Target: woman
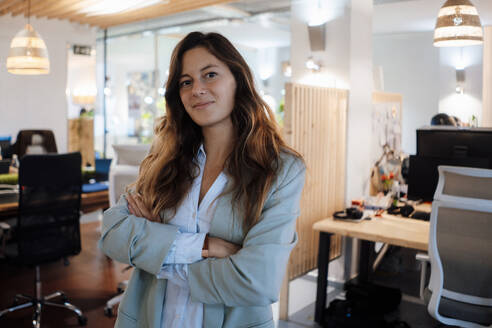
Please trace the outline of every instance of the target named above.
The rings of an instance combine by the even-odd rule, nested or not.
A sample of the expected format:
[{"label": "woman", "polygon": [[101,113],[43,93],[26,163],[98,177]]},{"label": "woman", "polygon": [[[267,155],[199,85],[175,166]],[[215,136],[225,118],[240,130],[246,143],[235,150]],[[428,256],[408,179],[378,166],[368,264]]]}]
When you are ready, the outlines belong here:
[{"label": "woman", "polygon": [[252,75],[245,61],[229,41],[219,34],[194,32],[187,35],[173,51],[165,94],[167,114],[156,127],[155,137],[149,154],[142,163],[134,192],[125,194],[116,205],[105,212],[100,247],[107,255],[118,261],[131,264],[135,268],[118,311],[117,327],[273,327],[271,304],[277,301],[290,252],[296,243],[295,221],[299,213],[299,202],[304,180],[304,165],[300,155],[286,145],[279,134],[271,111],[255,90]]}]

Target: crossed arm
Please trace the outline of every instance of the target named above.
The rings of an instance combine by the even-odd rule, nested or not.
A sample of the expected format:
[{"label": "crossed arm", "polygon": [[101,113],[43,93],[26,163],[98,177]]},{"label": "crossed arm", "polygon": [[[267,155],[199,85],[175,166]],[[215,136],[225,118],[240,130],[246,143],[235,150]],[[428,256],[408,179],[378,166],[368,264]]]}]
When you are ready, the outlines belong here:
[{"label": "crossed arm", "polygon": [[[202,254],[209,256],[204,260],[189,264],[188,269],[188,281],[193,301],[211,304],[224,304],[228,306],[256,306],[270,304],[277,300],[290,252],[297,242],[297,236],[295,232],[295,222],[299,212],[299,202],[304,180],[305,167],[299,160],[292,160],[283,171],[266,202],[259,222],[248,231],[241,248],[224,240],[210,237],[209,244],[209,254]],[[132,195],[126,199],[122,198],[118,205],[105,212],[100,247],[109,256],[118,261],[131,264],[154,275],[159,273],[178,233],[178,227],[152,221],[145,217],[145,209],[141,208]]]},{"label": "crossed arm", "polygon": [[[208,249],[202,249],[202,257],[205,258],[209,257],[222,258],[235,254],[241,247],[240,246],[227,241],[220,238],[212,237],[208,237]],[[152,217],[150,210],[146,208],[141,199],[140,195],[136,194],[127,194],[126,198],[128,202],[128,207],[130,214],[152,221],[160,221],[157,219]],[[184,234],[185,238],[192,238],[197,234],[192,233]]]}]

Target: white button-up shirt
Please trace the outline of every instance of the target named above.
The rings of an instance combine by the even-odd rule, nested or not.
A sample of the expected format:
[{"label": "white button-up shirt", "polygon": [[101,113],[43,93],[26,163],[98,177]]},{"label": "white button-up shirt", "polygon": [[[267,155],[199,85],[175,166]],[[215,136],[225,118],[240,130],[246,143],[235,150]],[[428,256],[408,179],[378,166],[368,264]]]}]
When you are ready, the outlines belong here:
[{"label": "white button-up shirt", "polygon": [[216,204],[216,199],[223,191],[228,181],[226,175],[221,172],[203,198],[199,206],[199,197],[204,168],[206,160],[206,154],[202,144],[197,155],[197,160],[200,171],[199,175],[194,181],[190,191],[177,209],[176,214],[168,223],[179,227],[177,238],[173,244],[161,270],[157,277],[163,279],[168,279],[163,311],[162,328],[201,328],[203,321],[203,304],[192,302],[187,278],[188,272],[188,264],[199,261],[203,259],[201,255],[205,236],[208,232],[215,212]]}]

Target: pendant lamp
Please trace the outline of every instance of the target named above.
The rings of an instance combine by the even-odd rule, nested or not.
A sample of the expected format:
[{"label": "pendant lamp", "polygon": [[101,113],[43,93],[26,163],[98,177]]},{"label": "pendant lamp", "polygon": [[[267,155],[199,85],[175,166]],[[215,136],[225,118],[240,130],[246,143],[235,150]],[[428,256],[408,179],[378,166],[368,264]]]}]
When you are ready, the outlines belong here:
[{"label": "pendant lamp", "polygon": [[50,66],[47,48],[45,43],[41,37],[33,28],[30,24],[30,1],[28,0],[28,22],[24,28],[15,35],[11,42],[9,54],[6,64],[8,72],[14,74],[31,75],[49,74]]},{"label": "pendant lamp", "polygon": [[483,32],[479,16],[477,10],[469,0],[447,0],[441,8],[439,12],[434,33],[434,46],[439,47],[462,46],[477,45],[483,43]]}]

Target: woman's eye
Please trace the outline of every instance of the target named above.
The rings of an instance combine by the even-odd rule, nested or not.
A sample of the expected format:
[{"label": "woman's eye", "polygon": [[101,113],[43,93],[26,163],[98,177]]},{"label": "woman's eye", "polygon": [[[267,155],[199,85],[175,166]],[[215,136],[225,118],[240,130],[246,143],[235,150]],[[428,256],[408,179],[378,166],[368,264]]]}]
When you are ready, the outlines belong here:
[{"label": "woman's eye", "polygon": [[213,78],[218,75],[217,74],[216,72],[215,72],[210,72],[205,74],[206,78]]},{"label": "woman's eye", "polygon": [[180,87],[185,87],[191,85],[191,81],[187,80],[183,81],[182,80],[179,84]]}]

